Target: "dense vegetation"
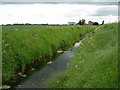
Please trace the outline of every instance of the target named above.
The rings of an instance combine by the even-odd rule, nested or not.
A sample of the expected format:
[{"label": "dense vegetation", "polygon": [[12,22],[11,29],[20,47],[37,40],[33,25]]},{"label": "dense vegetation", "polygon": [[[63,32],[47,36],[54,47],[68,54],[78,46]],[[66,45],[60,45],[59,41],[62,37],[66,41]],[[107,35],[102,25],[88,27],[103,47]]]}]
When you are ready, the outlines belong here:
[{"label": "dense vegetation", "polygon": [[44,57],[48,57],[46,58],[52,57],[57,50],[62,49],[66,49],[73,45],[74,43],[82,38],[82,36],[88,32],[92,31],[97,27],[89,26],[53,26],[35,25],[6,25],[8,26],[3,26],[2,37],[2,44],[3,50],[2,48],[3,62],[3,83],[7,81],[12,81],[18,73],[19,72],[23,72],[26,70],[27,66],[35,62],[33,61],[38,60],[42,61]]},{"label": "dense vegetation", "polygon": [[95,33],[94,34],[89,36],[89,38],[85,39],[81,45],[72,61],[71,65],[70,66],[67,71],[58,75],[57,75],[52,79],[51,80],[49,86],[51,88],[117,88],[118,86],[118,27],[117,23],[112,23],[114,24],[108,24],[101,26],[97,28]]}]

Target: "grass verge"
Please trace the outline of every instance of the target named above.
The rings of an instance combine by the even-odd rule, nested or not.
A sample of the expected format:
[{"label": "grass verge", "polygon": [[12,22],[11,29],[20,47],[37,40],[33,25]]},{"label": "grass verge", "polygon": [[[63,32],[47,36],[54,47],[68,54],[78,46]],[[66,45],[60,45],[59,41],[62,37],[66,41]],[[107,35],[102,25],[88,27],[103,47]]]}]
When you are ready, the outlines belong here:
[{"label": "grass verge", "polygon": [[48,87],[51,88],[117,88],[118,86],[118,24],[116,23],[111,23],[113,24],[108,24],[98,27],[96,32],[88,38],[89,39],[84,40],[79,49],[78,49],[76,54],[72,61],[72,62],[69,68],[64,72],[58,75],[57,75],[50,80]]}]

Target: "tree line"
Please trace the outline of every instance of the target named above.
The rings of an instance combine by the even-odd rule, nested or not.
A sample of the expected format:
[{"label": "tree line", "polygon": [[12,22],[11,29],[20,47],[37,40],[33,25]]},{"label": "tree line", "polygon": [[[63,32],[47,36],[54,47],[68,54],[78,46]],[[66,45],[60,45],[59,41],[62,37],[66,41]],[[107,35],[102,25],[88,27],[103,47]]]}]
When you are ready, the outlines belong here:
[{"label": "tree line", "polygon": [[[79,21],[77,24],[78,25],[87,25],[86,22],[86,20],[84,19],[80,20]],[[99,24],[98,22],[94,22],[90,21],[94,24],[93,25],[103,25],[104,23],[104,19],[101,24]],[[89,23],[88,22],[88,24],[89,24]]]}]

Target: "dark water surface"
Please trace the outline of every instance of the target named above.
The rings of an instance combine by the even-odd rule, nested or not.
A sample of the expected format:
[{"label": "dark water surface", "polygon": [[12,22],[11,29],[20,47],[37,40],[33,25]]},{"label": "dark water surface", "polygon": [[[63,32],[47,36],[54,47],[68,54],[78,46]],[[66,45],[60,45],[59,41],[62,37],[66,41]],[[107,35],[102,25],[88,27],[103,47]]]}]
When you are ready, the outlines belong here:
[{"label": "dark water surface", "polygon": [[61,72],[67,69],[68,68],[73,56],[75,55],[76,51],[76,50],[80,45],[81,42],[77,43],[70,49],[71,50],[66,51],[56,58],[52,63],[47,65],[38,71],[35,72],[30,76],[18,85],[17,88],[46,88],[44,84],[44,82],[49,80],[54,74]]}]

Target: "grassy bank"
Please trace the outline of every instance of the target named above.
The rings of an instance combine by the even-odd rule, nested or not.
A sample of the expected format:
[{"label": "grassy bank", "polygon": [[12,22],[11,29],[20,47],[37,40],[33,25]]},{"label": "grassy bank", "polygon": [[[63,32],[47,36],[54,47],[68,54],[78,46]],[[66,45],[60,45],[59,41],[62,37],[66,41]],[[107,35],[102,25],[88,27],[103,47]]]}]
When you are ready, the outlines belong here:
[{"label": "grassy bank", "polygon": [[73,59],[71,64],[67,71],[61,74],[57,75],[52,79],[50,80],[49,87],[52,88],[117,88],[118,80],[118,42],[118,27],[117,23],[112,23],[114,24],[108,24],[98,27],[96,32],[90,36],[90,37],[83,41],[74,58]]},{"label": "grassy bank", "polygon": [[53,56],[59,49],[66,49],[72,46],[76,41],[80,40],[85,33],[92,31],[96,28],[92,26],[53,26],[35,25],[13,25],[9,26],[9,25],[7,26],[3,26],[2,29],[2,44],[3,50],[2,48],[3,64],[3,84],[9,81],[10,82],[11,82],[16,79],[15,78],[17,74],[21,74],[18,72],[24,72],[28,66],[32,63],[35,63],[36,60],[42,61],[44,58],[49,58]]}]

